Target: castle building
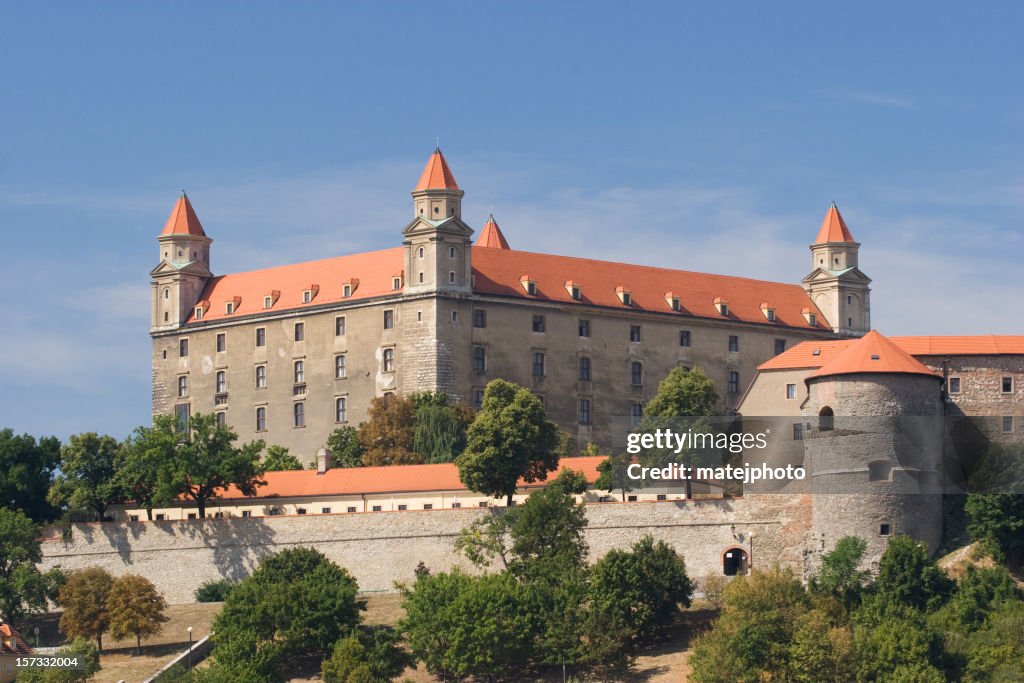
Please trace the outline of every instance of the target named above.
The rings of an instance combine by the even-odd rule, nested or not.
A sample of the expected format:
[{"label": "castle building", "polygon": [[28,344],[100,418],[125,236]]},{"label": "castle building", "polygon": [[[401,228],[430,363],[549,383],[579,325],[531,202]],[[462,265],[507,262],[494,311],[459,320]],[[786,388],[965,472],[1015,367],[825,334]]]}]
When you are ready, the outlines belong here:
[{"label": "castle building", "polygon": [[870,329],[869,280],[858,268],[859,246],[833,203],[811,248],[812,271],[800,285],[514,250],[492,215],[476,239],[462,214],[463,193],[440,149],[434,151],[412,193],[413,218],[401,231],[401,243],[393,248],[253,271],[214,276],[211,264],[211,242],[184,192],[158,238],[160,264],[152,270],[153,414],[213,413],[245,439],[262,438],[308,459],[338,426],[360,424],[372,399],[390,392],[443,391],[455,399],[479,406],[486,382],[499,377],[524,385],[543,399],[549,417],[583,444],[611,447],[613,436],[636,420],[661,381],[674,366],[701,367],[715,382],[724,411],[733,411],[758,365],[803,341],[862,335]]}]

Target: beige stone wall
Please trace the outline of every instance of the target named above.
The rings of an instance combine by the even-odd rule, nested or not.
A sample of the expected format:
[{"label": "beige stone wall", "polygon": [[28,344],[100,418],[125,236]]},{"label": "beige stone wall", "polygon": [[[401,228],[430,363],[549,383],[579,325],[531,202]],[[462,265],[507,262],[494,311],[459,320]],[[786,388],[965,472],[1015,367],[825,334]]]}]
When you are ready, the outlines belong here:
[{"label": "beige stone wall", "polygon": [[[415,566],[421,561],[436,572],[467,564],[454,550],[454,538],[463,527],[492,510],[465,509],[346,515],[331,515],[74,525],[71,542],[65,543],[56,532],[43,541],[44,568],[59,565],[68,571],[99,565],[116,575],[135,572],[151,579],[172,605],[191,602],[196,588],[205,581],[225,577],[239,578],[250,573],[262,557],[289,547],[313,546],[352,572],[363,591],[393,590],[394,581],[412,581]],[[646,533],[670,543],[685,557],[691,578],[722,573],[722,553],[739,546],[750,552],[752,530],[754,567],[781,564],[800,572],[804,569],[807,532],[810,526],[810,503],[805,496],[752,496],[747,498],[697,502],[603,503],[586,506],[589,525],[586,536],[593,561],[614,548],[626,548]]]}]

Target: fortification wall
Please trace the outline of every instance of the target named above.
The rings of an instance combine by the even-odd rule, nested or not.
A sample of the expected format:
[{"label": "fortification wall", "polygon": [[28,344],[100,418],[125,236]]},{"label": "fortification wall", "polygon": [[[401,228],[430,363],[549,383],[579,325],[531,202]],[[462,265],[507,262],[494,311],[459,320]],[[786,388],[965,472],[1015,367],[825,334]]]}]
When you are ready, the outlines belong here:
[{"label": "fortification wall", "polygon": [[[349,570],[364,591],[391,591],[395,581],[411,581],[420,560],[435,572],[458,566],[473,570],[453,548],[458,531],[489,510],[460,509],[444,510],[252,518],[89,524],[74,525],[71,539],[67,543],[56,533],[43,541],[44,568],[59,565],[69,571],[100,565],[116,576],[134,572],[150,578],[171,604],[192,603],[194,590],[205,581],[225,577],[238,579],[250,573],[262,557],[289,547],[312,546]],[[730,548],[752,549],[749,533],[753,530],[752,563],[756,568],[779,564],[803,572],[812,507],[807,496],[764,495],[735,499],[683,502],[631,503],[605,503],[587,505],[588,528],[586,536],[594,561],[613,548],[626,548],[646,533],[672,544],[685,558],[691,578],[722,574],[722,554]]]}]

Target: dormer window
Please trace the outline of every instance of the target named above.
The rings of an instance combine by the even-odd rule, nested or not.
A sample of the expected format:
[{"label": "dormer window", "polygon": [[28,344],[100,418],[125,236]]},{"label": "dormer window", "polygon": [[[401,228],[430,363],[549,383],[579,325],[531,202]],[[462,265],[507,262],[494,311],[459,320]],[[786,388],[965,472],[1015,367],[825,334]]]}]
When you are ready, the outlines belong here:
[{"label": "dormer window", "polygon": [[210,304],[208,300],[203,300],[198,303],[195,308],[194,313],[195,313],[194,318],[198,320],[202,319],[208,309]]},{"label": "dormer window", "polygon": [[631,291],[622,286],[618,286],[615,291],[617,296],[622,304],[625,306],[631,306],[632,302]]},{"label": "dormer window", "polygon": [[402,279],[399,275],[392,278],[392,289],[395,291],[402,289]]},{"label": "dormer window", "polygon": [[280,290],[272,290],[269,295],[264,296],[263,301],[263,309],[271,309],[278,300],[280,296]]},{"label": "dormer window", "polygon": [[802,313],[806,321],[810,326],[815,327],[817,326],[817,318],[816,314],[812,312],[809,308],[802,309]]},{"label": "dormer window", "polygon": [[348,281],[343,283],[342,288],[342,297],[347,298],[353,295],[357,288],[359,284],[359,280],[353,278]]},{"label": "dormer window", "polygon": [[776,314],[775,309],[766,302],[762,302],[760,308],[763,314],[768,322],[776,322]]},{"label": "dormer window", "polygon": [[225,314],[230,315],[236,312],[241,302],[241,298],[236,296],[232,300],[225,303]]},{"label": "dormer window", "polygon": [[312,292],[309,290],[303,290],[302,297],[303,303],[310,303],[312,300]]},{"label": "dormer window", "polygon": [[195,309],[195,314],[194,316],[196,320],[198,320],[202,319],[203,315],[203,308],[199,306],[198,305]]},{"label": "dormer window", "polygon": [[537,296],[537,285],[536,281],[532,280],[529,275],[524,275],[520,277],[520,282],[526,293],[531,296]]},{"label": "dormer window", "polygon": [[667,304],[669,305],[670,309],[677,312],[681,310],[680,302],[680,298],[671,291],[665,292],[665,299]]},{"label": "dormer window", "polygon": [[716,297],[713,302],[716,309],[721,316],[725,317],[729,317],[729,308],[728,301],[720,297]]},{"label": "dormer window", "polygon": [[566,290],[570,297],[574,300],[581,300],[581,288],[580,283],[575,282],[571,280],[565,282],[565,286]]}]

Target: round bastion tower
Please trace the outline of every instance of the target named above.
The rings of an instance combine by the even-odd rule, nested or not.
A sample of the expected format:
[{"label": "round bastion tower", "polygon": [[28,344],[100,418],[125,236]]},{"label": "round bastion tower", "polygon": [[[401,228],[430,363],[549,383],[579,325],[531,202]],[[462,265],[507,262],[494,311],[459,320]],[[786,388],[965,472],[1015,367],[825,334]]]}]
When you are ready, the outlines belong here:
[{"label": "round bastion tower", "polygon": [[864,563],[874,569],[891,536],[904,533],[925,542],[932,553],[938,548],[942,534],[942,502],[939,473],[942,454],[942,405],[939,376],[873,329],[807,378],[808,399],[801,410],[805,420],[805,451],[812,492],[811,565],[816,565],[821,553],[832,550],[839,539],[852,534],[868,542]]}]

